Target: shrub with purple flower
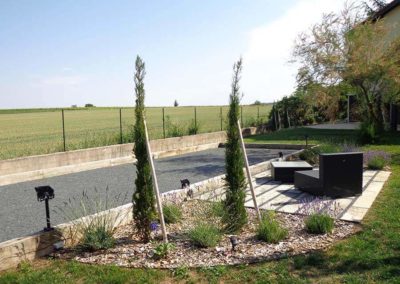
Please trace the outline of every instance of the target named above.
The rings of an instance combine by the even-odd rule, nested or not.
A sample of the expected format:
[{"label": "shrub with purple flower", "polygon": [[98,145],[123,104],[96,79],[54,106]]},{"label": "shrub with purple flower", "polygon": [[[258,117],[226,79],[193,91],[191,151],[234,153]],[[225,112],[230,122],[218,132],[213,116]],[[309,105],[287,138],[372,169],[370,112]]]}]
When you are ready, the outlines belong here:
[{"label": "shrub with purple flower", "polygon": [[334,199],[330,199],[315,197],[316,198],[312,197],[311,198],[307,198],[301,201],[301,204],[299,208],[296,212],[296,213],[304,215],[323,214],[329,215],[330,217],[335,218],[338,216],[340,209],[339,205]]},{"label": "shrub with purple flower", "polygon": [[150,230],[154,232],[155,231],[158,229],[159,225],[156,221],[154,221],[150,223]]},{"label": "shrub with purple flower", "polygon": [[341,146],[341,151],[345,153],[354,152],[361,152],[360,148],[354,144],[345,142]]},{"label": "shrub with purple flower", "polygon": [[364,165],[365,165],[369,168],[367,169],[376,170],[380,170],[390,163],[391,158],[390,154],[387,153],[383,151],[368,151],[366,152],[365,152],[363,157],[364,159]]}]

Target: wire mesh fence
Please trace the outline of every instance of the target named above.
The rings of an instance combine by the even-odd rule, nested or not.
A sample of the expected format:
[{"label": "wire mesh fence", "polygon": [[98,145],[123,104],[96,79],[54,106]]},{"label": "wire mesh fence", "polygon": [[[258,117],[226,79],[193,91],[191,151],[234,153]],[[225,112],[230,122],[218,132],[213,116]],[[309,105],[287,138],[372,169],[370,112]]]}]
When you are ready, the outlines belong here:
[{"label": "wire mesh fence", "polygon": [[[20,112],[0,114],[0,159],[4,159],[32,155],[118,144],[133,142],[133,126],[135,122],[134,108],[90,108],[88,109],[71,109],[36,112]],[[146,108],[146,117],[150,139],[157,139],[225,130],[228,106],[209,106],[205,107],[154,107]],[[261,105],[257,106],[241,106],[241,121],[243,127],[254,126],[266,121],[271,108],[270,105]]]}]

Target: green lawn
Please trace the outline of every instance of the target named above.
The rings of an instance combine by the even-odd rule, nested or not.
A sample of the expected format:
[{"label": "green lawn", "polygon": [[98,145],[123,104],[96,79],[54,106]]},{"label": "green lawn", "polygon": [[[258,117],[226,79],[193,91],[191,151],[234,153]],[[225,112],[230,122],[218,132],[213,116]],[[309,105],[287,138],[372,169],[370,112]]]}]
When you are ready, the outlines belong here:
[{"label": "green lawn", "polygon": [[[85,265],[74,262],[51,260],[36,261],[32,265],[24,264],[19,269],[0,274],[0,283],[159,283],[170,283],[175,282],[190,283],[207,282],[216,283],[220,282],[231,283],[378,283],[400,283],[400,142],[399,134],[392,134],[384,137],[382,145],[369,145],[364,149],[373,149],[386,150],[392,154],[392,175],[362,223],[362,231],[351,237],[338,243],[328,250],[315,252],[304,256],[290,257],[277,261],[272,261],[258,264],[229,267],[222,266],[213,268],[193,269],[182,268],[174,270],[127,269],[110,266]],[[307,130],[296,129],[274,134],[279,139],[288,140],[294,142],[300,134]],[[315,141],[319,143],[325,141],[330,131],[312,130]],[[351,135],[346,132],[342,135],[354,141],[355,133]],[[264,141],[258,136],[247,140]],[[332,137],[338,138],[339,134],[333,130]],[[270,139],[264,140],[269,143],[276,142]]]},{"label": "green lawn", "polygon": [[299,127],[300,128],[284,129],[271,133],[253,136],[246,139],[246,142],[257,143],[274,143],[301,144],[305,144],[305,140],[306,134],[308,137],[308,142],[313,144],[328,143],[355,143],[356,137],[356,130],[330,130],[318,129]]},{"label": "green lawn", "polygon": [[[25,110],[0,110],[0,159],[7,159],[16,157],[57,152],[63,150],[62,116],[61,109],[27,109]],[[65,120],[66,144],[67,150],[71,150],[116,144],[120,143],[120,125],[119,108],[105,107],[97,107],[95,108],[74,108],[66,109],[64,114]],[[222,112],[222,127],[225,128],[225,123],[228,107],[210,106],[196,107],[196,115],[199,133],[221,131],[221,110]],[[182,129],[186,135],[188,128],[195,115],[195,107],[165,107],[165,118]],[[150,139],[163,138],[163,124],[162,107],[148,107],[146,115]],[[266,121],[271,105],[261,105],[259,106],[243,106],[243,123],[246,127],[258,118]],[[131,142],[131,128],[134,122],[134,108],[122,108],[122,121],[123,143]],[[165,133],[168,137],[168,124]]]}]

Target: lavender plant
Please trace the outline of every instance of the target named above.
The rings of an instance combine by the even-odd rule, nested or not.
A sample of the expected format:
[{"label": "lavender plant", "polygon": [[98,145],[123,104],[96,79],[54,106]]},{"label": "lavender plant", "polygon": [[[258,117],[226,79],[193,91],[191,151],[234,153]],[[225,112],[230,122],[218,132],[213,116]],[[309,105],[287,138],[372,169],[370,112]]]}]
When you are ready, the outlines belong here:
[{"label": "lavender plant", "polygon": [[341,152],[347,153],[352,152],[359,152],[361,151],[359,147],[356,145],[352,143],[348,143],[346,142],[342,144],[340,148],[341,148]]},{"label": "lavender plant", "polygon": [[65,221],[71,222],[73,226],[71,227],[69,237],[71,240],[72,244],[78,244],[77,248],[86,251],[95,251],[101,249],[105,249],[113,247],[115,243],[114,235],[117,228],[125,217],[125,213],[119,210],[112,210],[116,207],[127,202],[128,193],[120,194],[110,197],[108,186],[104,193],[97,190],[89,194],[84,190],[82,195],[71,198],[60,206],[56,206],[54,211],[63,217]]},{"label": "lavender plant", "polygon": [[317,198],[309,198],[302,201],[303,205],[298,208],[297,213],[302,214],[307,216],[305,220],[305,225],[306,229],[309,233],[316,234],[324,234],[329,233],[333,230],[334,224],[334,219],[338,216],[339,212],[339,208],[338,204],[335,200],[316,197]]},{"label": "lavender plant", "polygon": [[304,215],[321,214],[325,214],[333,218],[335,218],[339,215],[339,211],[340,211],[339,205],[334,199],[330,199],[317,197],[311,197],[313,198],[308,198],[301,200],[301,204],[299,208],[296,212],[296,213]]},{"label": "lavender plant", "polygon": [[365,152],[363,157],[364,159],[364,164],[369,168],[367,169],[376,170],[380,170],[390,163],[391,159],[391,155],[383,151],[368,151],[366,152]]}]

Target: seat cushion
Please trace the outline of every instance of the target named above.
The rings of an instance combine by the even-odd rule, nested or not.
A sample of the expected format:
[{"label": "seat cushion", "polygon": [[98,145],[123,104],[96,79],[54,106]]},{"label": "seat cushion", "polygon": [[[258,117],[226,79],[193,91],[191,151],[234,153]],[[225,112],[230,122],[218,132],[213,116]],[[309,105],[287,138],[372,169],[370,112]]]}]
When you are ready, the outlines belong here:
[{"label": "seat cushion", "polygon": [[300,190],[314,195],[318,195],[320,196],[324,195],[323,189],[322,188],[321,181],[319,178],[319,171],[317,170],[314,170],[310,171],[299,171],[295,172],[294,181],[295,187]]}]

